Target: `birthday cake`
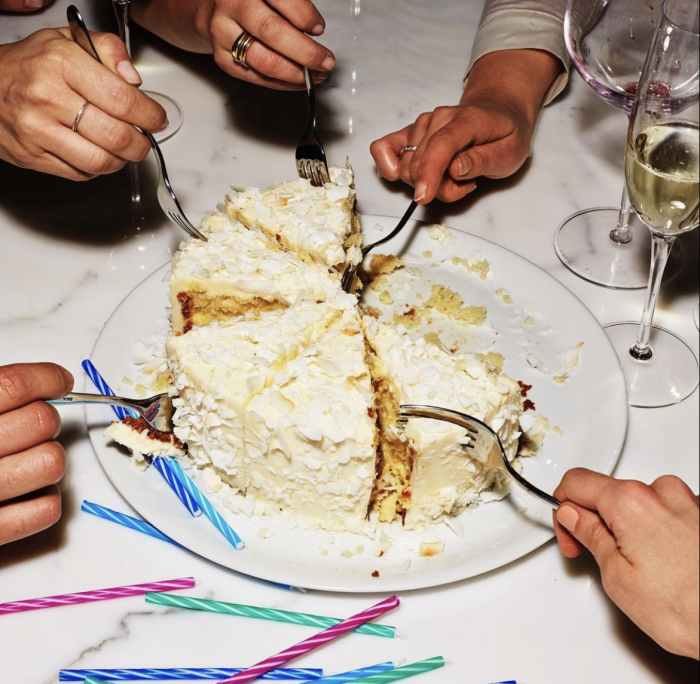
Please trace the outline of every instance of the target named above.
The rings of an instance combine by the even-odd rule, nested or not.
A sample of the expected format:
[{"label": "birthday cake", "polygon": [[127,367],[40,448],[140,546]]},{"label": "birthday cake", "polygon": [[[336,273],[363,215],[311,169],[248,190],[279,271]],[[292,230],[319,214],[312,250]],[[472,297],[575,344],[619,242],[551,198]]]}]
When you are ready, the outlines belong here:
[{"label": "birthday cake", "polygon": [[[523,402],[519,385],[478,355],[453,352],[409,333],[401,324],[359,315],[357,298],[340,291],[342,269],[360,260],[361,234],[357,217],[353,175],[349,169],[332,169],[330,184],[316,189],[303,180],[264,190],[233,191],[220,211],[208,217],[202,228],[209,241],[187,240],[174,257],[170,277],[171,331],[166,348],[175,406],[175,435],[186,447],[191,467],[201,472],[208,489],[226,494],[223,500],[234,509],[250,514],[292,518],[307,528],[356,530],[369,520],[389,523],[399,520],[412,529],[457,513],[487,497],[503,496],[507,479],[500,473],[486,468],[464,448],[464,431],[442,422],[415,418],[402,430],[397,424],[399,406],[404,403],[437,405],[471,414],[496,429],[511,460],[517,455]],[[460,317],[461,325],[478,327],[486,316],[485,309]],[[111,427],[111,437],[127,445],[128,428]],[[384,270],[388,274],[400,266],[392,262]],[[433,298],[446,297],[444,287]]]}]

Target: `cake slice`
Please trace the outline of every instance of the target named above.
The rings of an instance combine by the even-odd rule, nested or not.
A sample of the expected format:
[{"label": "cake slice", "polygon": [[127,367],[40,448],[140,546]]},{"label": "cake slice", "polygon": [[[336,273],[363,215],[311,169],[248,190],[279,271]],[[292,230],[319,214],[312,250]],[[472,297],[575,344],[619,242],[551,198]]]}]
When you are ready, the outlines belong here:
[{"label": "cake slice", "polygon": [[233,497],[230,502],[260,514],[302,516],[307,527],[329,529],[355,529],[366,520],[375,476],[377,436],[374,401],[363,335],[354,297],[341,293],[323,304],[300,302],[290,309],[262,312],[258,318],[244,317],[191,330],[168,341],[167,350],[179,397],[174,419],[177,436],[188,445],[190,457],[197,466],[206,469],[205,478],[213,488],[222,488],[222,481],[247,498]]},{"label": "cake slice", "polygon": [[342,272],[346,264],[360,263],[362,238],[359,218],[357,214],[353,171],[349,168],[331,167],[329,171],[331,182],[320,188],[313,187],[308,180],[301,179],[276,185],[266,190],[250,189],[232,192],[227,198],[226,210],[229,216],[252,228],[260,229],[271,240],[277,242],[306,262],[322,265]]},{"label": "cake slice", "polygon": [[467,413],[485,422],[498,433],[511,460],[516,456],[520,434],[519,420],[523,410],[520,386],[513,380],[494,372],[476,355],[453,355],[422,339],[413,340],[402,326],[390,327],[367,315],[363,321],[371,351],[372,373],[377,394],[380,429],[380,458],[374,504],[383,523],[403,518],[408,528],[415,528],[448,515],[455,515],[479,500],[484,493],[500,489],[508,479],[499,471],[486,469],[461,446],[465,441],[465,430],[444,422],[421,418],[411,419],[403,430],[398,428],[399,406],[405,404],[431,405]]},{"label": "cake slice", "polygon": [[184,243],[174,257],[171,271],[170,292],[172,311],[172,329],[175,334],[181,334],[196,325],[200,326],[253,312],[269,311],[289,306],[298,300],[321,302],[335,295],[341,289],[338,274],[329,272],[327,267],[307,263],[281,248],[277,241],[271,241],[259,229],[247,227],[221,213],[210,215],[201,228],[208,238],[207,242],[191,239]]}]

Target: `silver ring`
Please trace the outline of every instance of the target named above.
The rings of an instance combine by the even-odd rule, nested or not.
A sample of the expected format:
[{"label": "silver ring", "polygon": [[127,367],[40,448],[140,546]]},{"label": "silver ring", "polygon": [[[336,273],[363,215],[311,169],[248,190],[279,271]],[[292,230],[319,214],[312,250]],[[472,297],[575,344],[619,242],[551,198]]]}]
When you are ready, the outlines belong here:
[{"label": "silver ring", "polygon": [[73,132],[78,133],[78,128],[85,112],[90,104],[90,102],[86,100],[78,112],[75,118],[74,123],[72,128]]},{"label": "silver ring", "polygon": [[407,146],[402,149],[400,155],[401,156],[409,152],[413,152],[417,151],[418,147],[418,146],[413,145],[415,146]]}]

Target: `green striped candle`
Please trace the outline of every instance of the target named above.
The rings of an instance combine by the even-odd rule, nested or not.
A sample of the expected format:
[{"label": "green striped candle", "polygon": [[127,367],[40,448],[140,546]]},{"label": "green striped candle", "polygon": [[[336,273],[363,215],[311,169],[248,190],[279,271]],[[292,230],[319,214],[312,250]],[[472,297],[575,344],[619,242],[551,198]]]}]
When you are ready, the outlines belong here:
[{"label": "green striped candle", "polygon": [[110,684],[108,683],[103,680],[95,678],[88,678],[84,680],[84,684]]},{"label": "green striped candle", "polygon": [[395,682],[432,671],[439,669],[445,666],[445,661],[443,657],[437,657],[431,659],[397,668],[391,671],[380,673],[361,679],[354,681],[353,684],[385,684],[389,682]]},{"label": "green striped candle", "polygon": [[[293,624],[318,628],[329,628],[344,622],[339,619],[308,614],[271,609],[175,595],[163,593],[147,593],[145,602],[155,604],[243,617]],[[365,624],[354,631],[360,634],[388,638],[396,638],[396,628],[388,626],[371,624]]]}]

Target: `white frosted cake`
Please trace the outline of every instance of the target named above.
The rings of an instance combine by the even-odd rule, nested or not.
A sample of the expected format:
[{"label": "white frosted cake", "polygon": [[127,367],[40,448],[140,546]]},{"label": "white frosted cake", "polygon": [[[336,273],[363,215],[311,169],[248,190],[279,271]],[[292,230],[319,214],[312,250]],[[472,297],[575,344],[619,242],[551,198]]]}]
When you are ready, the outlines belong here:
[{"label": "white frosted cake", "polygon": [[372,372],[377,390],[382,459],[379,466],[375,500],[382,521],[390,522],[400,516],[408,527],[417,527],[446,515],[455,515],[478,501],[483,493],[500,489],[507,479],[497,470],[486,469],[461,446],[465,443],[465,430],[445,422],[421,418],[411,419],[403,430],[398,428],[399,405],[411,404],[436,406],[466,413],[485,422],[498,433],[511,461],[516,455],[521,434],[519,422],[523,409],[520,385],[508,377],[495,373],[477,354],[453,355],[422,339],[413,340],[401,326],[393,327],[366,316],[363,320],[368,341],[372,350]]},{"label": "white frosted cake", "polygon": [[301,302],[291,309],[261,313],[258,319],[244,317],[195,329],[169,340],[167,348],[177,390],[176,433],[187,445],[195,465],[211,469],[206,480],[216,489],[223,482],[248,499],[248,509],[271,515],[291,514],[303,518],[307,526],[329,529],[354,529],[366,520],[375,478],[377,435],[371,379],[365,359],[365,345],[354,297],[341,293],[334,299],[321,304]]},{"label": "white frosted cake", "polygon": [[359,219],[357,215],[353,171],[349,168],[330,167],[331,183],[319,188],[313,187],[309,181],[301,179],[277,185],[265,190],[251,188],[233,192],[227,197],[226,210],[229,216],[251,227],[263,231],[270,240],[277,241],[286,249],[308,262],[342,270],[346,263],[359,263],[362,239]]},{"label": "white frosted cake", "polygon": [[170,292],[173,331],[178,334],[189,329],[194,325],[206,325],[215,320],[223,320],[249,312],[286,308],[298,300],[321,302],[335,295],[340,289],[340,277],[325,267],[307,263],[280,247],[279,243],[270,241],[264,233],[256,228],[248,228],[218,212],[210,216],[204,223],[201,229],[209,241],[191,240],[184,242],[174,258],[171,271]]}]

